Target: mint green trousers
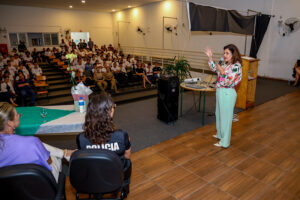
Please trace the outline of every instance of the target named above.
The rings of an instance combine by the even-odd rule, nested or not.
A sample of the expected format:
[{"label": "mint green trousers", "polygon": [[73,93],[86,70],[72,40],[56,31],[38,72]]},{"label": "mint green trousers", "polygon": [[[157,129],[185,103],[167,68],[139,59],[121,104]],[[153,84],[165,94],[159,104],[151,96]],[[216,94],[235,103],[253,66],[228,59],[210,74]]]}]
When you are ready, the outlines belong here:
[{"label": "mint green trousers", "polygon": [[235,89],[231,88],[217,88],[216,95],[216,113],[215,111],[216,118],[216,122],[217,136],[220,140],[220,143],[222,147],[226,148],[230,146],[231,131],[232,125],[232,121],[234,108],[237,96]]}]

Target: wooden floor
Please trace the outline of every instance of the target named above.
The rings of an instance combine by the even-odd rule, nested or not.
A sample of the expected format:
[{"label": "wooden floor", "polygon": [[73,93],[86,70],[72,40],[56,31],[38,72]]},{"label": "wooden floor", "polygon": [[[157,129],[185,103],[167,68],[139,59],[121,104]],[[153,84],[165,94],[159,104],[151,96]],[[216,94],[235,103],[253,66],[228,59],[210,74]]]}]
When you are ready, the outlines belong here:
[{"label": "wooden floor", "polygon": [[239,122],[233,123],[231,146],[227,149],[219,148],[212,145],[218,141],[211,136],[216,133],[215,124],[209,125],[137,152],[132,155],[133,169],[130,189],[129,200],[169,200],[173,199],[196,200],[214,200],[245,199],[279,200],[300,199],[300,90],[294,92],[243,112],[239,113]]}]

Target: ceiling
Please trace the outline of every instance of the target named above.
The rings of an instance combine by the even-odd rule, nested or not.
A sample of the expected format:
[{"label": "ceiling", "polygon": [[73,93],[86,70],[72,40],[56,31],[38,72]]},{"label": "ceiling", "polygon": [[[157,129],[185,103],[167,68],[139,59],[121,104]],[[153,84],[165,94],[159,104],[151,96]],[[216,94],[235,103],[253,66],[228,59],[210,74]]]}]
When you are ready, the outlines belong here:
[{"label": "ceiling", "polygon": [[0,4],[23,6],[39,7],[48,8],[68,9],[70,10],[69,6],[71,5],[73,6],[72,10],[98,11],[105,12],[110,12],[114,9],[117,11],[121,10],[128,9],[128,5],[129,6],[135,7],[154,2],[162,1],[160,0],[85,0],[86,2],[85,4],[81,3],[81,0],[0,0]]}]

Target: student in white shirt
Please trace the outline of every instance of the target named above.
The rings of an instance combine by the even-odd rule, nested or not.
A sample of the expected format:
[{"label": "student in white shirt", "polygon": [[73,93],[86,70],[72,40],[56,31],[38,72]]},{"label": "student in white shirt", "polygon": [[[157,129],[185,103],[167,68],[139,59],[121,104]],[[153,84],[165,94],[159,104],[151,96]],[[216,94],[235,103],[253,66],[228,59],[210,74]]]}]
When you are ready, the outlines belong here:
[{"label": "student in white shirt", "polygon": [[16,67],[20,66],[19,65],[20,60],[17,55],[15,56],[14,56],[10,58],[11,64],[12,66]]},{"label": "student in white shirt", "polygon": [[32,57],[31,57],[29,52],[26,52],[26,54],[24,58],[22,59],[27,62],[28,62],[32,61]]},{"label": "student in white shirt", "polygon": [[32,62],[28,62],[27,65],[28,66],[30,71],[32,71],[33,67],[34,69],[34,64]]},{"label": "student in white shirt", "polygon": [[112,64],[111,71],[115,74],[116,74],[120,73],[121,69],[118,64],[119,63],[115,62]]},{"label": "student in white shirt", "polygon": [[18,66],[18,72],[19,70],[22,71],[26,79],[29,80],[30,78],[30,73],[29,72],[23,64],[20,64],[19,68]]},{"label": "student in white shirt", "polygon": [[3,63],[6,64],[8,63],[6,62],[10,59],[7,54],[3,54]]},{"label": "student in white shirt", "polygon": [[8,69],[11,74],[14,75],[16,74],[17,68],[14,66],[12,66],[11,61],[8,61],[7,64]]},{"label": "student in white shirt", "polygon": [[34,63],[34,68],[32,69],[32,73],[35,77],[40,76],[42,76],[42,70],[37,63]]},{"label": "student in white shirt", "polygon": [[14,88],[8,76],[7,75],[4,79],[4,80],[1,84],[1,92],[0,92],[2,97],[4,97],[5,101],[10,102],[12,105],[17,106],[18,106],[13,100],[13,96],[17,95],[15,93],[15,92]]}]

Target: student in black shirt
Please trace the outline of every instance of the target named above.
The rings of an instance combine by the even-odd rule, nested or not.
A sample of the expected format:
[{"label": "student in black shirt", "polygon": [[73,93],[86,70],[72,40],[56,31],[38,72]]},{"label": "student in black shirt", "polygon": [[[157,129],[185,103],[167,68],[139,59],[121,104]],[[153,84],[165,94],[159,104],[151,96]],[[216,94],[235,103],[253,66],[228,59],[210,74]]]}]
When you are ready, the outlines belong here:
[{"label": "student in black shirt", "polygon": [[113,117],[115,109],[115,105],[109,95],[104,93],[92,96],[88,105],[84,124],[83,126],[84,132],[79,134],[77,138],[78,149],[107,149],[116,152],[120,156],[121,160],[130,159],[131,151],[131,145],[128,133],[122,130],[116,128],[113,122]]}]

